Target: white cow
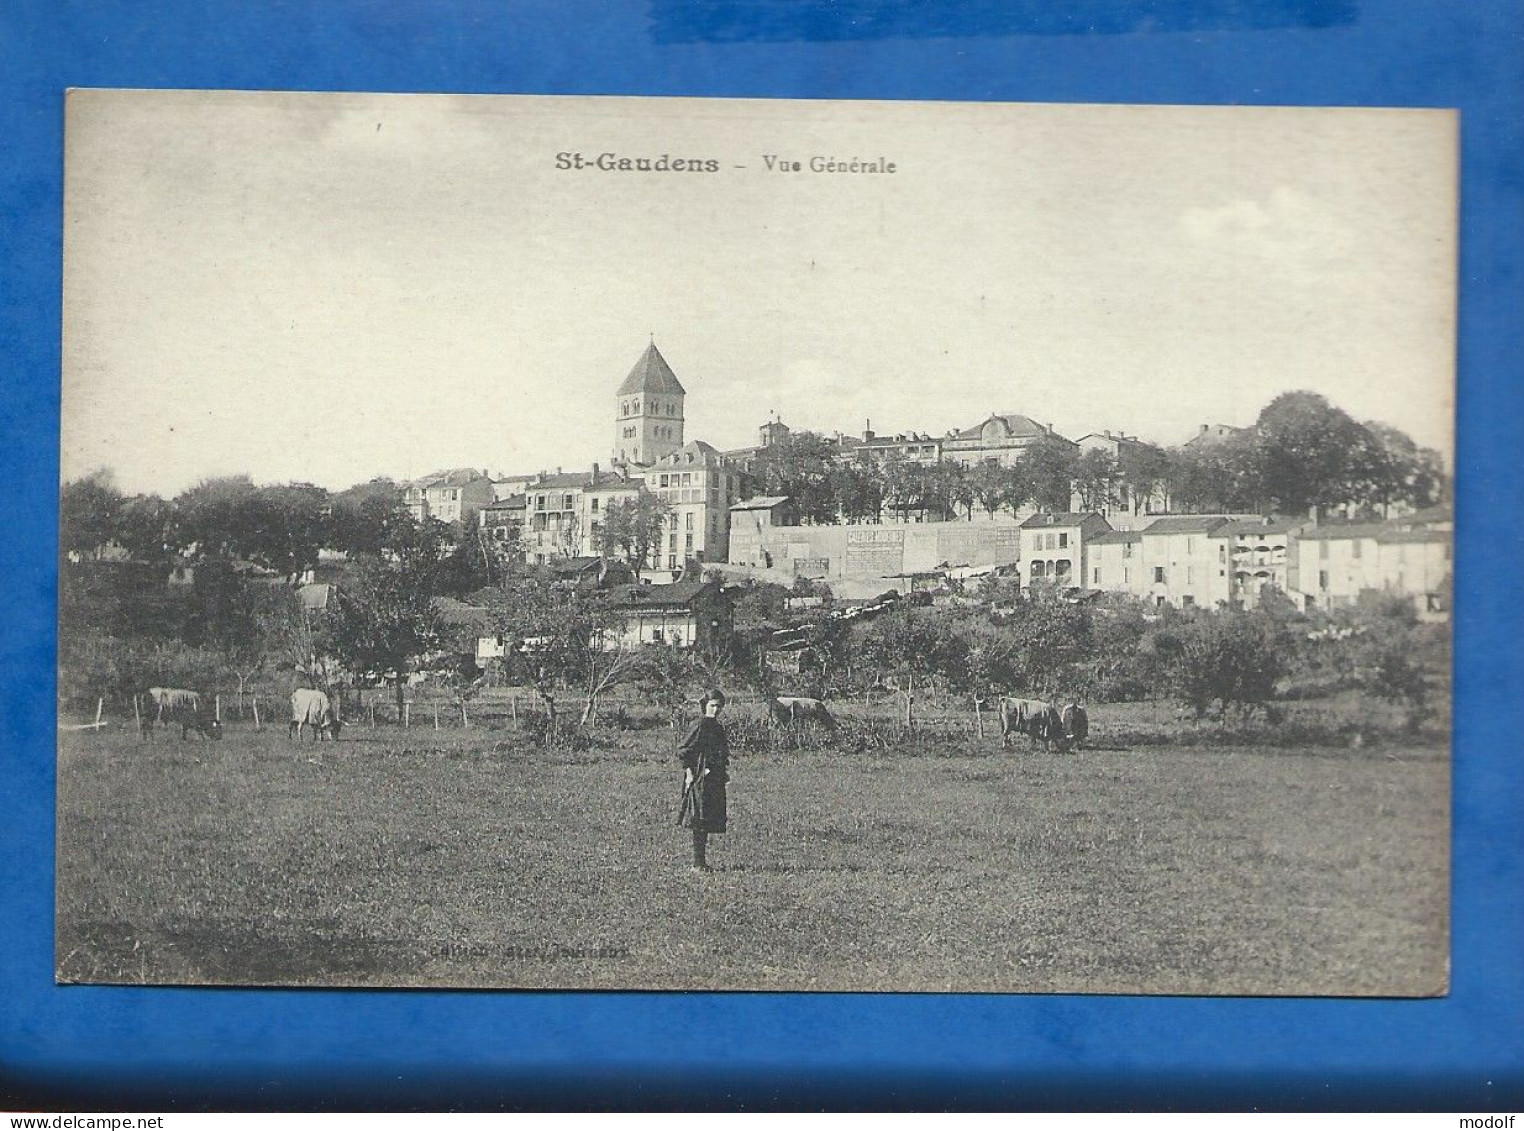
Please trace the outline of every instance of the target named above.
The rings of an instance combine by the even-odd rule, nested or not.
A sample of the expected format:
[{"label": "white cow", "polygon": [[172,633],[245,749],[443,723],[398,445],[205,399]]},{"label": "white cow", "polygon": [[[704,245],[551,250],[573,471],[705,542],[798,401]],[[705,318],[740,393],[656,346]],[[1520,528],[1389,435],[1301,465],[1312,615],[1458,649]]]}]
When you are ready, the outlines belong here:
[{"label": "white cow", "polygon": [[311,727],[314,741],[319,741],[326,735],[337,740],[342,724],[334,715],[329,698],[324,692],[301,687],[291,694],[291,721],[289,725],[289,738],[299,739],[303,725]]}]

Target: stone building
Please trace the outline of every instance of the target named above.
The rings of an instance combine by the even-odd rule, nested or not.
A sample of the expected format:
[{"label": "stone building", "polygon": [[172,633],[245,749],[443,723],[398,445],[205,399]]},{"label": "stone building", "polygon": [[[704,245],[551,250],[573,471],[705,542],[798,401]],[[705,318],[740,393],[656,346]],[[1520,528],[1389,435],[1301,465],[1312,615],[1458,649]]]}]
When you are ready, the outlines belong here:
[{"label": "stone building", "polygon": [[730,535],[730,506],[742,496],[742,477],[714,447],[703,441],[693,441],[661,456],[650,466],[631,469],[631,476],[649,492],[666,502],[672,511],[664,526],[653,566],[678,571],[693,561],[727,561]]},{"label": "stone building", "polygon": [[1035,513],[1021,522],[1021,570],[1028,586],[1052,584],[1064,587],[1084,587],[1086,574],[1088,542],[1112,530],[1110,524],[1098,513]]},{"label": "stone building", "polygon": [[493,482],[485,471],[474,468],[458,468],[439,472],[405,483],[403,490],[403,502],[409,513],[418,521],[430,519],[448,523],[460,522],[475,523],[479,509],[494,502]]},{"label": "stone building", "polygon": [[684,446],[684,410],[685,390],[652,340],[615,394],[616,412],[613,457],[616,466],[648,466]]}]

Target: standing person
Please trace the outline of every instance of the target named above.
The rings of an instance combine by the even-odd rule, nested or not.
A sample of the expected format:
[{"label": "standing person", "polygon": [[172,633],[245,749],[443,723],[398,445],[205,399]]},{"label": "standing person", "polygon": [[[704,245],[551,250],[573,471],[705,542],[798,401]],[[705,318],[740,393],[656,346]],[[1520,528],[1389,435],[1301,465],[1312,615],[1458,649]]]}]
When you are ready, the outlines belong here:
[{"label": "standing person", "polygon": [[726,792],[729,752],[726,732],[717,718],[725,703],[725,696],[717,689],[710,689],[700,699],[701,717],[680,743],[678,755],[684,766],[684,787],[678,823],[691,830],[693,839],[693,869],[699,873],[712,870],[705,860],[708,834],[726,832]]}]

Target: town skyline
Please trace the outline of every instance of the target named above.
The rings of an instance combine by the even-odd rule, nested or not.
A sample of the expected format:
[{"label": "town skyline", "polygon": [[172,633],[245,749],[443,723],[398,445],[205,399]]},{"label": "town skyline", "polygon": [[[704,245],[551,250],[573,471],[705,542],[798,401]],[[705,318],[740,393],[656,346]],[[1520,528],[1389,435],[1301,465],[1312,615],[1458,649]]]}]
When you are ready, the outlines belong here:
[{"label": "town skyline", "polygon": [[[307,481],[336,490],[381,475],[402,481],[454,466],[514,475],[608,463],[616,387],[652,336],[687,390],[686,435],[725,450],[749,446],[772,411],[800,431],[941,434],[1015,411],[1073,438],[1110,429],[1174,447],[1205,423],[1247,426],[1277,393],[1308,388],[1356,417],[1394,425],[1453,465],[1454,119],[1443,112],[791,103],[117,92],[81,92],[70,97],[62,480],[110,467],[123,489],[172,495],[205,478],[247,473],[257,482]],[[555,153],[569,149],[728,156],[751,169],[659,177],[557,171]],[[757,154],[853,148],[896,157],[896,174],[843,179],[763,173]]]}]

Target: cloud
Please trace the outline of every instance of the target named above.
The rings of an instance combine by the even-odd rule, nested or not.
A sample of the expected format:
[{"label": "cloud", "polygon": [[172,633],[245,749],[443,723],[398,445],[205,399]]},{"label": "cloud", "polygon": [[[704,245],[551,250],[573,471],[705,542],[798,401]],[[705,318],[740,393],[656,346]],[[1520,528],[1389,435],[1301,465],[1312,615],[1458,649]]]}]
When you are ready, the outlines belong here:
[{"label": "cloud", "polygon": [[1355,238],[1353,229],[1312,196],[1285,185],[1275,187],[1265,199],[1237,199],[1220,205],[1187,209],[1180,222],[1180,230],[1188,243],[1220,259],[1257,262],[1299,273],[1321,273],[1349,261]]}]

